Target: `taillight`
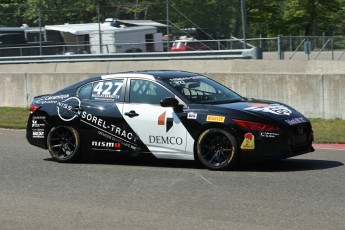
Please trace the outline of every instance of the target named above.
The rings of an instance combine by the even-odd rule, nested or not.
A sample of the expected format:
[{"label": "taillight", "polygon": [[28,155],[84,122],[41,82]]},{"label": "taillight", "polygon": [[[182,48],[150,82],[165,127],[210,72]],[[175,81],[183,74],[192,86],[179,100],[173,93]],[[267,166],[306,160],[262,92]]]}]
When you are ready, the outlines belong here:
[{"label": "taillight", "polygon": [[275,132],[279,131],[280,128],[278,126],[267,124],[256,122],[241,120],[236,119],[232,119],[234,122],[243,128],[250,130],[262,132]]},{"label": "taillight", "polygon": [[31,105],[29,109],[30,113],[32,114],[33,113],[41,107],[42,106],[36,105]]}]

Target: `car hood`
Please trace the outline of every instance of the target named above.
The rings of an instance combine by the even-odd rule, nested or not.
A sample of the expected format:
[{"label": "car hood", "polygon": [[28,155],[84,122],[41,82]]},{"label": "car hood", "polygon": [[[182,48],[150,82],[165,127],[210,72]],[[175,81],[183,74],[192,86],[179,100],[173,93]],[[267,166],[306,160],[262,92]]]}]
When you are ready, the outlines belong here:
[{"label": "car hood", "polygon": [[242,119],[252,119],[253,117],[257,117],[261,119],[280,121],[285,123],[295,119],[301,119],[301,122],[306,122],[307,120],[301,113],[289,106],[279,102],[263,100],[250,100],[246,101],[238,102],[224,104],[210,105],[206,105],[206,108],[211,111],[222,113],[229,115],[233,118]]}]

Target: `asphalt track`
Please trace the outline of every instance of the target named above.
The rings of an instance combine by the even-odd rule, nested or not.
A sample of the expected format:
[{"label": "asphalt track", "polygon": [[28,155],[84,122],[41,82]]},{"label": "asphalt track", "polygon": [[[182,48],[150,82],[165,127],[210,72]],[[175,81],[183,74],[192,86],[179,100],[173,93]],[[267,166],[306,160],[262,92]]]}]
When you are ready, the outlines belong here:
[{"label": "asphalt track", "polygon": [[264,162],[245,161],[238,170],[227,172],[209,171],[190,161],[181,161],[125,158],[110,156],[92,156],[78,164],[60,164],[52,161],[47,151],[29,145],[26,140],[24,131],[19,131],[0,129],[0,229],[154,229],[270,229],[274,230],[287,229],[345,229],[345,185],[344,181],[345,169],[345,150],[322,149],[318,148],[315,152],[279,162]]}]

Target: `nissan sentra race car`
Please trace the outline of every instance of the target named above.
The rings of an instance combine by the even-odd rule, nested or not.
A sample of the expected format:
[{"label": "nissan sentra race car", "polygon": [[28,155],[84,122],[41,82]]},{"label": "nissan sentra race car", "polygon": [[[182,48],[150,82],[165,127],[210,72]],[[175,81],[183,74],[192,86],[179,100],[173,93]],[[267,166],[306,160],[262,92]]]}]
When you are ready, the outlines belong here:
[{"label": "nissan sentra race car", "polygon": [[245,98],[213,80],[199,74],[180,71],[144,71],[109,74],[90,78],[67,87],[52,94],[35,97],[30,108],[26,137],[30,144],[48,150],[53,158],[59,162],[73,162],[79,160],[85,152],[107,151],[119,155],[148,153],[158,158],[192,160],[199,160],[207,169],[220,170],[230,169],[235,166],[239,157],[245,153],[261,159],[283,159],[314,151],[312,146],[313,136],[312,127],[308,119],[296,110],[285,104],[273,101]]}]

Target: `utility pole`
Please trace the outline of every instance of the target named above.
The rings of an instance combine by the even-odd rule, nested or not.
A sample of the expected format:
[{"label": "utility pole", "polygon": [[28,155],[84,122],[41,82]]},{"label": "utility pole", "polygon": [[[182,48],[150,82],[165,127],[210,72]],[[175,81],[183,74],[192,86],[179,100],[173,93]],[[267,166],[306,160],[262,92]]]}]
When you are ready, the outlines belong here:
[{"label": "utility pole", "polygon": [[41,16],[41,9],[39,5],[39,52],[41,57],[42,53],[42,26],[41,19],[42,21]]},{"label": "utility pole", "polygon": [[241,0],[241,6],[242,18],[243,34],[243,48],[246,49],[246,42],[247,44],[246,39],[246,5],[245,0]]},{"label": "utility pole", "polygon": [[99,50],[101,55],[103,53],[102,49],[103,51],[102,46],[102,37],[101,32],[100,17],[100,9],[99,0],[97,0],[97,12],[98,24],[99,40]]},{"label": "utility pole", "polygon": [[169,27],[169,12],[170,14],[169,9],[169,0],[166,0],[166,16],[167,32],[167,52],[169,52],[169,36],[170,32]]}]

